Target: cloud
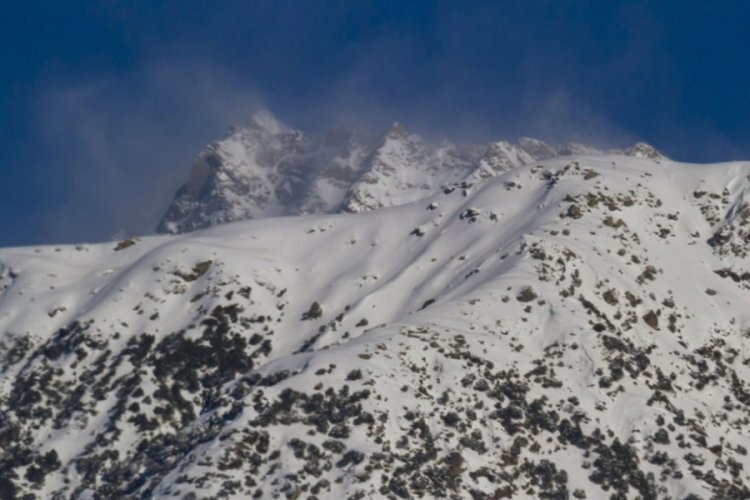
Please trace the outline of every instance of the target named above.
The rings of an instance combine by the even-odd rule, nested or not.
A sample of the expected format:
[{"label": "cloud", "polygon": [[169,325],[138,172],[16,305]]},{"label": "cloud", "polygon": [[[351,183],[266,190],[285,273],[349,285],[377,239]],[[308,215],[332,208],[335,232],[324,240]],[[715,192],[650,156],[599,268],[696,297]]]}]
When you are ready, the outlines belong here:
[{"label": "cloud", "polygon": [[126,75],[103,76],[94,80],[76,84],[48,83],[49,89],[38,100],[37,120],[45,153],[45,174],[63,190],[61,206],[52,207],[43,224],[49,241],[103,240],[124,234],[150,232],[171,198],[174,191],[187,176],[191,162],[202,146],[221,136],[231,124],[244,122],[263,102],[260,93],[234,81],[227,70],[202,63],[178,64],[149,65]]},{"label": "cloud", "polygon": [[522,115],[528,117],[520,129],[554,143],[578,142],[604,148],[628,146],[640,140],[637,136],[616,124],[588,101],[576,96],[565,90],[561,89],[545,94],[526,94],[522,100]]}]

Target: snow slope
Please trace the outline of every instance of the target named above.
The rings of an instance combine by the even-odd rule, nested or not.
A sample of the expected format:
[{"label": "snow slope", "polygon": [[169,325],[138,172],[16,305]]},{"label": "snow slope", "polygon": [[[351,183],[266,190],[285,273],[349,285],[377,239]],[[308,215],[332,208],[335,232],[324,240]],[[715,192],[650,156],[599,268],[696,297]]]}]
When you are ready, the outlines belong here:
[{"label": "snow slope", "polygon": [[689,498],[746,498],[748,494],[748,410],[750,406],[750,271],[748,263],[750,163],[696,165],[644,158],[602,155],[551,159],[488,176],[474,175],[414,203],[362,213],[262,219],[229,224],[180,236],[160,236],[100,245],[2,249],[0,260],[0,498],[30,493],[39,498],[247,497],[264,498]]}]

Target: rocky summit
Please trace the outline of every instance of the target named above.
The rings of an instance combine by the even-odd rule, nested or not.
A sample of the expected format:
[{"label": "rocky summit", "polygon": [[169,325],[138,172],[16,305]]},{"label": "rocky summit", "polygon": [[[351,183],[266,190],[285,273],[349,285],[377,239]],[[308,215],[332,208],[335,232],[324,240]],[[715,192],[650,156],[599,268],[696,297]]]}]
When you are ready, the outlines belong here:
[{"label": "rocky summit", "polygon": [[[357,498],[736,499],[750,497],[750,258],[750,163],[688,164],[669,161],[644,145],[624,154],[592,154],[552,157],[539,141],[494,144],[477,157],[446,145],[432,150],[397,126],[364,150],[358,135],[346,132],[318,143],[273,121],[235,132],[203,153],[161,227],[173,233],[237,219],[257,218],[184,234],[135,238],[107,244],[0,249],[0,498]],[[276,218],[263,216],[307,212],[358,212]]]},{"label": "rocky summit", "polygon": [[335,128],[321,136],[310,135],[285,125],[267,111],[260,111],[254,114],[248,125],[231,129],[225,138],[206,147],[195,161],[187,181],[178,191],[157,228],[157,233],[178,234],[225,223],[271,216],[368,211],[417,201],[436,193],[447,183],[494,176],[521,165],[558,156],[614,154],[663,160],[667,159],[650,145],[639,143],[627,149],[605,151],[575,143],[554,147],[536,139],[522,138],[516,143],[500,141],[481,146],[461,146],[445,141],[435,145],[395,123],[383,134],[374,134],[363,129]]}]

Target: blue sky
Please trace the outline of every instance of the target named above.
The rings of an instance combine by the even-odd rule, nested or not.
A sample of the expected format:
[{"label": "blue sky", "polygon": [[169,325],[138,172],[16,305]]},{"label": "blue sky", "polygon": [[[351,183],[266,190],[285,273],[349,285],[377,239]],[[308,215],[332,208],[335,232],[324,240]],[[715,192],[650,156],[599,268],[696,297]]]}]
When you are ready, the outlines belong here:
[{"label": "blue sky", "polygon": [[750,67],[747,60],[749,4],[739,2],[493,1],[250,1],[10,1],[4,2],[0,39],[0,246],[102,240],[114,237],[121,228],[148,228],[189,170],[190,161],[203,145],[221,136],[229,125],[242,121],[258,106],[266,106],[288,123],[313,131],[336,122],[364,123],[377,128],[396,120],[433,138],[453,137],[472,142],[529,135],[555,142],[574,140],[621,146],[640,139],[651,143],[675,158],[693,161],[750,159]]}]

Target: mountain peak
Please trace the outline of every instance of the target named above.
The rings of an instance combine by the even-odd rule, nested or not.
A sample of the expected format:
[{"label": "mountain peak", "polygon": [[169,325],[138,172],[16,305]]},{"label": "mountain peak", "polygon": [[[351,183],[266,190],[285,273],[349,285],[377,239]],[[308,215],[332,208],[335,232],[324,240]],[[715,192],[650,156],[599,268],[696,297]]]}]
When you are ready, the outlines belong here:
[{"label": "mountain peak", "polygon": [[625,155],[634,157],[643,158],[648,158],[656,160],[663,160],[667,158],[655,148],[649,144],[643,142],[639,142],[628,148],[624,151]]},{"label": "mountain peak", "polygon": [[526,137],[521,137],[518,141],[519,147],[529,154],[538,159],[553,157],[557,155],[556,150],[543,141],[534,138]]},{"label": "mountain peak", "polygon": [[409,134],[406,128],[399,122],[394,122],[389,128],[386,133],[384,137],[391,138],[401,138],[405,137]]}]

